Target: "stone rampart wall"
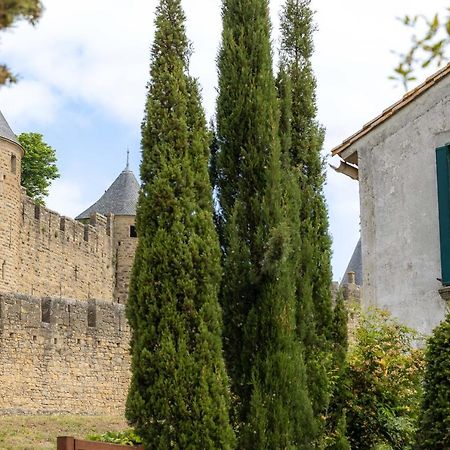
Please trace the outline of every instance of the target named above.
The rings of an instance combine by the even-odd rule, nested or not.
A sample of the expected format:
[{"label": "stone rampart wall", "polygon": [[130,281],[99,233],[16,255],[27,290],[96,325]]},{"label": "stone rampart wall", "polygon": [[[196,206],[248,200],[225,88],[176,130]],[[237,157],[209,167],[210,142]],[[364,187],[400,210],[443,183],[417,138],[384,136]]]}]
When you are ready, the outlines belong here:
[{"label": "stone rampart wall", "polygon": [[[16,278],[14,292],[40,297],[47,296],[85,300],[92,298],[98,298],[112,301],[113,297],[115,268],[113,255],[112,230],[112,219],[97,214],[92,217],[89,225],[61,216],[50,210],[36,204],[24,194],[22,200],[21,223],[19,229],[18,257],[17,266],[5,265],[9,270],[13,270]],[[0,282],[0,291],[12,291],[2,287]]]},{"label": "stone rampart wall", "polygon": [[123,414],[130,373],[130,361],[128,350],[130,335],[124,312],[124,306],[104,301],[79,301],[63,299],[39,298],[29,296],[0,293],[0,414],[37,414],[60,413],[89,414]]}]

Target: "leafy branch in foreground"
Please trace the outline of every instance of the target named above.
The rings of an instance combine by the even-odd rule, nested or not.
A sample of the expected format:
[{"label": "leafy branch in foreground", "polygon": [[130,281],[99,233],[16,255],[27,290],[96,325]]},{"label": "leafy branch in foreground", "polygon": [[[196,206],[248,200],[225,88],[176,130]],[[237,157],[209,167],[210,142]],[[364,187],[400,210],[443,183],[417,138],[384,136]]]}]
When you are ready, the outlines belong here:
[{"label": "leafy branch in foreground", "polygon": [[[0,2],[0,31],[10,28],[19,20],[27,20],[30,24],[35,25],[42,13],[43,9],[42,3],[38,0],[11,0],[6,2],[4,1]],[[2,64],[0,67],[0,85],[15,83],[17,81],[17,77],[13,75],[6,65]]]},{"label": "leafy branch in foreground", "polygon": [[447,14],[446,18],[443,14],[436,13],[431,19],[424,15],[411,16],[407,15],[399,19],[404,25],[413,31],[411,39],[411,46],[406,53],[393,52],[400,57],[398,65],[394,69],[394,74],[389,77],[389,79],[401,82],[406,91],[410,82],[416,80],[415,74],[417,70],[424,69],[433,64],[438,67],[448,60],[447,52],[450,45],[450,13],[450,8],[447,8]]}]

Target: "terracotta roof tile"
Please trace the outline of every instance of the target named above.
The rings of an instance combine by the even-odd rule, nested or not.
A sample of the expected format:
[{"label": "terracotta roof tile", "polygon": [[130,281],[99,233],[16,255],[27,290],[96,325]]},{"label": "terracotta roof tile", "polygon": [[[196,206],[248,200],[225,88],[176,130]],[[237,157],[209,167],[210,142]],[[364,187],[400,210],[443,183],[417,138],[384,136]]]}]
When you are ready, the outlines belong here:
[{"label": "terracotta roof tile", "polygon": [[378,116],[363,126],[362,129],[343,141],[343,142],[332,150],[332,156],[339,155],[347,148],[381,124],[387,120],[404,107],[410,103],[448,75],[450,74],[450,63],[429,77],[421,84],[407,93],[398,101],[385,110]]}]

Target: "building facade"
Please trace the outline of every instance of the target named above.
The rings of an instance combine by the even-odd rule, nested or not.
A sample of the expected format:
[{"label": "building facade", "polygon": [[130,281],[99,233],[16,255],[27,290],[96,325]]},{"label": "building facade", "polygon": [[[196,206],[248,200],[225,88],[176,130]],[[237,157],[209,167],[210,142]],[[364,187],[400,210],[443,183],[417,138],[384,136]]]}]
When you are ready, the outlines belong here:
[{"label": "building facade", "polygon": [[450,257],[450,251],[445,249],[444,240],[450,237],[450,227],[443,222],[440,208],[449,211],[450,203],[442,199],[438,191],[438,184],[443,182],[443,190],[449,191],[450,185],[439,179],[438,149],[450,149],[450,65],[447,65],[360,130],[333,150],[333,155],[340,155],[342,165],[338,170],[359,181],[361,225],[361,245],[363,280],[362,302],[365,307],[372,305],[388,310],[405,324],[425,334],[430,334],[435,326],[444,318],[447,310],[448,285],[443,278],[443,268]]}]

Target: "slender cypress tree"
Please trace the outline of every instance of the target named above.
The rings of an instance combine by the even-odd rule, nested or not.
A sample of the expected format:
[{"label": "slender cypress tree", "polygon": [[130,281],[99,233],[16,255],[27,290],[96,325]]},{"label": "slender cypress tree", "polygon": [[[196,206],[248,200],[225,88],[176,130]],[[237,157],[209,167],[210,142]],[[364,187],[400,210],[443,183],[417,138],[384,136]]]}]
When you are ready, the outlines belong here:
[{"label": "slender cypress tree", "polygon": [[155,41],[153,45],[145,116],[142,126],[142,154],[141,173],[142,185],[137,214],[138,246],[131,282],[127,313],[131,329],[132,378],[127,401],[126,416],[142,438],[146,449],[231,449],[234,445],[234,437],[228,418],[228,388],[221,343],[221,311],[217,296],[220,279],[220,252],[212,218],[212,205],[208,171],[209,138],[196,82],[187,75],[188,42],[185,35],[184,16],[179,0],[161,0],[157,9]]},{"label": "slender cypress tree", "polygon": [[317,111],[315,94],[316,84],[310,61],[313,51],[313,13],[310,8],[310,0],[286,0],[281,17],[281,66],[279,80],[285,87],[279,90],[280,101],[285,110],[289,110],[290,123],[285,132],[290,134],[290,138],[283,138],[289,147],[285,149],[286,159],[292,174],[296,179],[301,198],[299,202],[291,205],[297,211],[299,226],[297,230],[300,235],[293,239],[300,244],[293,258],[297,267],[297,283],[296,287],[297,309],[297,328],[299,337],[304,344],[309,390],[314,413],[320,424],[328,405],[330,397],[330,388],[328,376],[332,338],[331,273],[331,243],[328,233],[328,217],[323,192],[324,176],[322,159],[320,153],[325,132],[316,120]]},{"label": "slender cypress tree", "polygon": [[339,289],[333,312],[332,332],[333,348],[332,384],[331,395],[331,400],[328,412],[327,429],[327,450],[349,450],[350,446],[346,436],[346,417],[345,406],[348,401],[350,396],[349,387],[347,359],[348,345],[348,313],[344,299],[343,292]]},{"label": "slender cypress tree", "polygon": [[281,147],[278,133],[279,111],[272,69],[268,0],[223,0],[223,43],[219,55],[219,94],[217,106],[217,174],[221,221],[224,274],[221,295],[224,312],[224,346],[236,401],[235,420],[239,435],[239,449],[296,448],[310,449],[313,424],[310,403],[308,399],[302,345],[296,335],[296,306],[294,274],[291,269],[292,246],[287,208],[287,198],[282,162]]}]

